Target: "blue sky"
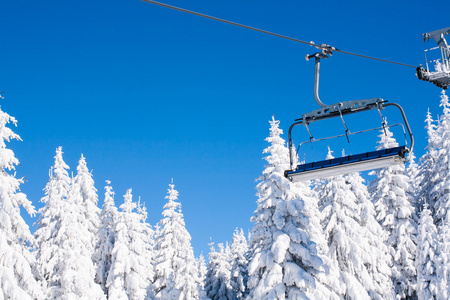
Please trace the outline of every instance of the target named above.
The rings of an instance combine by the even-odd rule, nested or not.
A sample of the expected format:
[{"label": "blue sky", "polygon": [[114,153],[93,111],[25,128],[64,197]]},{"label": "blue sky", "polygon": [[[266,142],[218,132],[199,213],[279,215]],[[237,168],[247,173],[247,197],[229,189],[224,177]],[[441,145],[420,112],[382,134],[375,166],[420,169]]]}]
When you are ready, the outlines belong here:
[{"label": "blue sky", "polygon": [[[1,107],[19,120],[16,131],[24,141],[9,143],[21,163],[16,172],[28,181],[21,188],[38,208],[56,149],[62,145],[65,160],[74,172],[81,153],[85,156],[102,200],[105,180],[111,180],[119,206],[127,188],[132,188],[135,201],[140,196],[148,209],[150,224],[159,221],[171,178],[179,191],[186,222],[196,254],[208,252],[210,236],[215,243],[230,240],[235,227],[251,230],[250,218],[256,206],[255,181],[264,168],[263,151],[272,115],[281,122],[286,137],[290,124],[304,113],[318,108],[312,95],[314,63],[305,61],[304,56],[313,53],[315,49],[305,45],[160,7],[137,0],[95,1],[21,1],[3,0],[0,5],[0,57],[1,61],[0,90],[5,91]],[[422,33],[450,26],[446,13],[450,8],[449,1],[432,1],[425,5],[423,1],[321,1],[320,5],[313,1],[191,1],[171,0],[166,3],[307,41],[330,44],[339,49],[416,65],[423,63],[423,50],[435,44],[422,42]],[[336,53],[322,64],[320,94],[323,102],[330,104],[340,101],[379,97],[401,104],[405,109],[416,138],[416,157],[423,154],[426,141],[423,121],[428,107],[435,117],[439,112],[439,88],[416,79],[414,69]],[[363,143],[355,143],[368,151],[374,149],[376,140],[368,136]],[[317,125],[318,135],[325,135],[334,125]],[[355,125],[371,126],[366,117],[354,121]],[[331,144],[336,153],[340,152],[339,145]],[[37,220],[27,218],[30,225]]]}]

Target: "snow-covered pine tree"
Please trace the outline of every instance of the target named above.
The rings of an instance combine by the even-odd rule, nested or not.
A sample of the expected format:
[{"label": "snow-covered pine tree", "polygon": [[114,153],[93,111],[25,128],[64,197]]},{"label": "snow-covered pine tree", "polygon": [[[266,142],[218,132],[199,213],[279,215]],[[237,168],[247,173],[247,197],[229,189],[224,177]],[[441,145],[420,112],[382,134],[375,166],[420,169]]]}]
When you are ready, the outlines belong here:
[{"label": "snow-covered pine tree", "polygon": [[[386,242],[393,262],[392,275],[396,295],[403,299],[415,296],[417,275],[415,268],[414,261],[416,254],[416,247],[417,225],[414,216],[416,214],[415,208],[412,204],[412,191],[410,179],[405,173],[405,165],[396,165],[378,170],[371,173],[377,176],[370,184],[371,197],[374,204],[377,215],[377,219],[387,233],[388,236]],[[377,150],[399,146],[388,127],[380,132]]]},{"label": "snow-covered pine tree", "polygon": [[[342,277],[338,266],[333,262],[329,256],[329,249],[323,228],[322,229],[321,213],[318,204],[319,199],[318,194],[318,190],[324,183],[325,179],[314,180],[314,188],[311,189],[311,181],[301,182],[296,182],[295,185],[299,192],[304,203],[303,213],[308,217],[310,225],[308,232],[311,238],[316,244],[318,255],[322,260],[327,268],[327,272],[319,273],[315,275],[316,279],[322,284],[327,286],[338,295],[341,297],[345,295],[346,287]],[[345,156],[344,151],[341,155]]]},{"label": "snow-covered pine tree", "polygon": [[436,141],[437,156],[432,167],[432,171],[431,182],[433,187],[431,191],[431,200],[430,205],[434,205],[434,220],[439,232],[439,226],[443,224],[447,220],[447,216],[450,205],[450,189],[448,188],[450,184],[450,164],[448,163],[450,156],[450,105],[445,90],[442,90],[441,97],[440,106],[443,107],[443,113],[439,119],[438,125],[436,129],[436,135],[439,137],[437,143]]},{"label": "snow-covered pine tree", "polygon": [[438,288],[437,299],[442,300],[447,300],[450,294],[450,221],[449,217],[448,212],[445,218],[442,222],[437,228],[438,232],[437,240],[438,240],[436,253],[437,255],[436,271],[438,284]]},{"label": "snow-covered pine tree", "polygon": [[216,251],[213,243],[210,243],[210,249],[208,267],[208,271],[206,276],[205,291],[209,299],[214,300],[229,300],[236,299],[236,295],[233,291],[233,287],[231,285],[231,266],[229,262],[229,255],[226,249],[222,243],[218,244],[219,250],[218,252]]},{"label": "snow-covered pine tree", "polygon": [[51,170],[50,179],[45,188],[46,196],[40,200],[46,204],[40,211],[40,217],[37,222],[36,239],[38,243],[37,258],[43,274],[48,283],[47,292],[47,299],[66,299],[81,298],[100,299],[104,298],[102,290],[94,281],[95,272],[89,248],[88,233],[84,224],[85,218],[81,203],[81,195],[78,189],[71,189],[71,181],[67,172],[68,167],[63,160],[61,146],[56,150],[55,163]]},{"label": "snow-covered pine tree", "polygon": [[245,297],[248,275],[247,267],[248,263],[248,245],[243,230],[238,230],[236,227],[233,237],[231,247],[231,284],[233,291],[235,295],[235,299],[244,299]]},{"label": "snow-covered pine tree", "polygon": [[417,176],[418,188],[416,192],[417,200],[416,200],[418,208],[423,207],[424,203],[431,205],[429,208],[433,214],[434,210],[434,201],[432,198],[432,190],[434,186],[431,179],[433,175],[433,167],[437,159],[438,155],[437,148],[440,142],[440,138],[436,131],[437,126],[431,115],[430,111],[428,110],[425,122],[426,124],[425,128],[427,131],[427,137],[428,143],[426,148],[427,150],[425,154],[420,158],[419,163],[419,167]]},{"label": "snow-covered pine tree", "polygon": [[94,255],[94,262],[97,268],[96,278],[96,282],[100,284],[105,293],[107,293],[106,283],[112,262],[112,252],[115,240],[114,227],[118,217],[118,212],[114,202],[114,196],[115,194],[111,186],[111,182],[106,179],[105,196],[103,204],[103,208],[100,215],[100,224],[98,232],[98,239]]},{"label": "snow-covered pine tree", "polygon": [[326,286],[316,279],[318,275],[327,272],[328,268],[318,255],[315,242],[310,239],[310,225],[308,216],[303,213],[305,208],[301,193],[294,184],[284,177],[284,171],[289,168],[289,151],[281,137],[282,131],[279,127],[279,122],[272,118],[270,131],[270,135],[266,140],[271,144],[262,152],[269,154],[264,158],[268,163],[257,185],[257,208],[251,220],[254,224],[250,239],[250,260],[248,269],[249,275],[248,285],[249,293],[248,299],[334,299],[338,296]]},{"label": "snow-covered pine tree", "polygon": [[30,244],[34,247],[34,239],[31,234],[28,226],[20,215],[20,207],[22,206],[31,215],[35,215],[35,209],[31,202],[27,199],[26,195],[20,192],[19,186],[23,183],[22,179],[15,178],[15,175],[9,173],[9,171],[14,170],[19,163],[12,150],[6,148],[6,141],[13,139],[20,140],[20,137],[7,127],[7,123],[17,124],[16,119],[0,109],[0,224],[0,299],[43,299],[43,292],[41,284],[38,280],[38,273],[36,268],[34,256],[30,253]]},{"label": "snow-covered pine tree", "polygon": [[207,298],[205,290],[205,285],[207,270],[207,268],[203,254],[201,253],[199,257],[196,260],[197,269],[198,269],[197,283],[199,294],[199,298],[200,300],[205,299]]},{"label": "snow-covered pine tree", "polygon": [[[359,200],[358,197],[368,197],[359,177],[357,174],[343,176],[343,175],[331,177],[321,182],[317,189],[319,200],[318,206],[321,211],[322,224],[329,249],[329,257],[341,271],[341,275],[346,285],[345,299],[393,299],[392,284],[389,284],[389,267],[384,259],[386,254],[376,246],[377,238],[371,230],[367,227],[365,222],[370,219],[363,213],[370,213],[370,206],[366,207],[360,203],[368,204],[364,199]],[[330,149],[326,159],[333,158]]]},{"label": "snow-covered pine tree", "polygon": [[[64,210],[67,198],[70,188],[71,181],[67,171],[69,168],[62,158],[62,147],[56,149],[54,165],[50,168],[50,178],[45,188],[45,195],[41,200],[45,205],[38,211],[39,215],[38,221],[36,222],[37,228],[34,234],[37,242],[37,249],[36,254],[39,268],[47,283],[48,290],[61,288],[60,280],[62,267],[60,264],[63,258],[62,244],[61,235],[57,240],[61,226],[61,220],[66,212]],[[47,293],[49,298],[51,294]]]},{"label": "snow-covered pine tree", "polygon": [[97,241],[97,235],[100,221],[99,218],[100,210],[97,205],[98,199],[97,191],[94,185],[94,181],[92,175],[89,171],[87,167],[86,160],[82,154],[77,167],[77,172],[72,189],[80,189],[78,191],[81,195],[82,202],[80,204],[82,208],[85,219],[83,223],[88,228],[88,233],[89,251],[93,254]]},{"label": "snow-covered pine tree", "polygon": [[441,98],[440,105],[443,109],[443,113],[440,117],[431,139],[429,133],[429,139],[428,150],[424,157],[423,161],[428,162],[428,164],[420,167],[423,169],[427,167],[430,169],[424,174],[428,175],[428,183],[423,180],[425,188],[422,193],[429,204],[438,233],[438,239],[436,255],[438,255],[436,269],[438,284],[438,299],[444,299],[450,292],[450,270],[449,266],[450,256],[450,215],[449,211],[450,205],[450,189],[448,188],[450,184],[450,166],[448,162],[450,155],[450,105],[444,89],[439,97]]},{"label": "snow-covered pine tree", "polygon": [[178,191],[174,189],[174,184],[170,184],[168,191],[167,202],[164,206],[163,217],[159,223],[159,229],[155,236],[154,260],[155,268],[155,279],[154,283],[157,299],[198,299],[198,288],[196,283],[196,279],[198,271],[196,267],[195,259],[191,243],[191,239],[190,235],[186,229],[183,215],[181,211],[181,205],[178,201]]},{"label": "snow-covered pine tree", "polygon": [[438,258],[436,254],[437,240],[437,230],[435,225],[434,225],[432,216],[427,204],[425,204],[420,216],[418,228],[417,247],[417,252],[415,262],[417,273],[417,295],[419,300],[432,299],[438,299],[439,288],[436,271],[436,259]]},{"label": "snow-covered pine tree", "polygon": [[409,198],[416,212],[412,216],[416,223],[418,222],[418,216],[417,212],[419,211],[420,206],[419,202],[420,178],[419,172],[420,172],[419,166],[416,162],[416,158],[413,151],[411,151],[408,156],[407,160],[406,175],[409,179],[411,187],[409,193]]},{"label": "snow-covered pine tree", "polygon": [[133,212],[137,207],[136,203],[132,202],[132,190],[129,188],[124,196],[124,202],[120,207],[121,211],[118,215],[114,230],[115,232],[115,242],[112,251],[111,267],[107,279],[106,287],[108,290],[108,299],[131,299],[135,300],[150,299],[154,298],[153,287],[151,281],[153,277],[152,259],[149,244],[148,230],[145,221],[146,215],[139,207],[139,212]]},{"label": "snow-covered pine tree", "polygon": [[59,280],[60,286],[50,289],[52,299],[106,299],[100,285],[95,282],[95,268],[92,260],[91,237],[89,229],[86,225],[86,216],[83,204],[84,200],[77,185],[73,179],[67,199],[62,204],[62,208],[63,214],[60,221],[60,227],[55,238],[60,246],[60,258],[58,263],[60,271],[59,274]]},{"label": "snow-covered pine tree", "polygon": [[392,265],[391,260],[388,254],[388,248],[384,242],[387,238],[387,234],[376,219],[376,214],[374,206],[370,199],[370,195],[368,191],[367,187],[364,183],[365,180],[361,177],[359,173],[351,173],[344,176],[346,182],[350,189],[356,197],[360,213],[360,225],[367,230],[365,236],[376,258],[372,262],[373,264],[367,269],[370,276],[379,288],[377,292],[387,298],[391,296],[390,292],[385,291],[392,291],[393,287],[390,281],[391,274],[390,265]]}]

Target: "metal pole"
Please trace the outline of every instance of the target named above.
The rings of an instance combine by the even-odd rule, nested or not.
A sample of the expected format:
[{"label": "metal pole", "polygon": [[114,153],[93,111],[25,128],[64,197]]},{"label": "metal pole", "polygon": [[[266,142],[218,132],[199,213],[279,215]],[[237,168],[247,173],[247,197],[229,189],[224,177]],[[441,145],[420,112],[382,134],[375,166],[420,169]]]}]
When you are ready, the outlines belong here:
[{"label": "metal pole", "polygon": [[294,170],[293,161],[292,147],[292,143],[291,132],[293,128],[294,127],[300,124],[302,124],[302,121],[300,121],[293,123],[290,127],[288,133],[288,137],[289,151],[290,165],[290,169],[293,170]]},{"label": "metal pole", "polygon": [[319,97],[319,91],[318,93],[319,87],[319,82],[320,64],[320,59],[319,55],[316,55],[315,58],[315,67],[314,86],[314,97],[317,104],[321,107],[325,107],[326,105],[323,103],[321,101]]},{"label": "metal pole", "polygon": [[396,106],[400,111],[404,120],[406,127],[407,130],[410,137],[411,143],[410,150],[412,153],[414,146],[414,139],[410,126],[408,122],[405,114],[403,109],[399,104],[395,103],[385,103],[384,106]]}]

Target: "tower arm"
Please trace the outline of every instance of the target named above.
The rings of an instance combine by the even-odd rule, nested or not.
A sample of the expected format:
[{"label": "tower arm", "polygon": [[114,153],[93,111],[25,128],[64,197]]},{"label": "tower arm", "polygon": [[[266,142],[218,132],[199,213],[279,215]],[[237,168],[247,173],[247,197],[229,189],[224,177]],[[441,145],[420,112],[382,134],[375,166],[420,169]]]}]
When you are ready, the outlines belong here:
[{"label": "tower arm", "polygon": [[428,41],[431,38],[435,40],[439,47],[444,48],[448,48],[448,45],[446,40],[444,36],[450,34],[450,27],[445,28],[427,33],[422,34],[422,37],[424,41]]}]

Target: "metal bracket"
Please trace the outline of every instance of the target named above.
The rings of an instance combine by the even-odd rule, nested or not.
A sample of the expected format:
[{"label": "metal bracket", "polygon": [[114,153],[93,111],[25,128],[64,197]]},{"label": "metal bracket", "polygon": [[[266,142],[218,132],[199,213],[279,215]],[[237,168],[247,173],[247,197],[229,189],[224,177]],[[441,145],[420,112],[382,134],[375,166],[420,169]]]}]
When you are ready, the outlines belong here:
[{"label": "metal bracket", "polygon": [[322,58],[326,59],[330,56],[332,55],[333,51],[337,50],[336,48],[326,44],[323,44],[319,46],[316,46],[316,48],[321,50],[321,52],[318,52],[314,54],[310,55],[307,54],[305,57],[306,61],[308,61],[312,58],[314,57],[315,59],[315,65],[314,86],[314,97],[317,104],[321,107],[325,107],[326,106],[321,100],[320,101],[318,89],[319,91],[319,85],[320,63],[320,59]]},{"label": "metal bracket", "polygon": [[369,99],[353,100],[336,103],[331,105],[327,105],[319,109],[303,114],[301,119],[296,119],[296,121],[303,121],[303,124],[308,124],[317,121],[334,117],[338,116],[342,113],[344,115],[363,111],[367,110],[378,109],[376,108],[384,109],[384,104],[386,101],[381,98],[373,98]]}]

